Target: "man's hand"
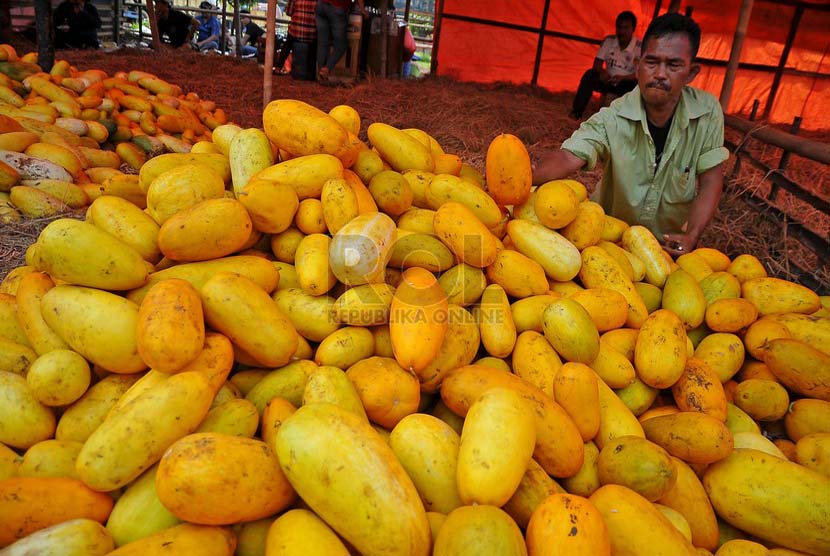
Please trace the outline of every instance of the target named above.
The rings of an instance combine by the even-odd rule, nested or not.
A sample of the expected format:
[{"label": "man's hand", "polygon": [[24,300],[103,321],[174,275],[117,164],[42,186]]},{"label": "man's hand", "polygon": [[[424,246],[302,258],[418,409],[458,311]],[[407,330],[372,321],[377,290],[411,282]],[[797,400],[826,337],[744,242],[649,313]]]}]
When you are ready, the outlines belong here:
[{"label": "man's hand", "polygon": [[697,243],[697,238],[694,238],[688,234],[663,234],[663,241],[665,249],[674,257],[678,257],[692,251],[695,247]]}]

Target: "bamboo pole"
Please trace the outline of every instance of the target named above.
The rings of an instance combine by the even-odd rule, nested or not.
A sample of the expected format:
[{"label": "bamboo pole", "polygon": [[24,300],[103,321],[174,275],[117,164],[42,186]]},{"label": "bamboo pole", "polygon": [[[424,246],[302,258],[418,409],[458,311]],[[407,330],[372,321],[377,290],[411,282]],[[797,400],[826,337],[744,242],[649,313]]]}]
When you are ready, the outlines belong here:
[{"label": "bamboo pole", "polygon": [[276,19],[276,0],[268,0],[266,19],[266,46],[264,59],[263,100],[263,109],[271,101],[273,76],[274,56],[275,29]]},{"label": "bamboo pole", "polygon": [[751,132],[751,136],[795,154],[825,164],[830,164],[830,144],[821,142],[798,136],[770,127],[760,126],[756,123],[731,115],[725,115],[724,120],[725,124],[744,133]]},{"label": "bamboo pole", "polygon": [[[158,27],[153,0],[146,0],[145,2],[150,26],[153,48],[156,52],[160,52],[161,48],[161,42],[158,30]],[[172,5],[168,5],[168,9],[173,9]],[[141,25],[138,30],[141,31]]]},{"label": "bamboo pole", "polygon": [[35,0],[34,4],[35,10],[36,31],[38,47],[38,63],[44,71],[49,72],[54,64],[55,55],[54,52],[54,35],[52,15],[52,5],[50,0]]},{"label": "bamboo pole", "polygon": [[734,82],[737,72],[744,40],[751,15],[753,4],[753,0],[742,0],[738,21],[733,40],[732,47],[720,96],[720,102],[723,112],[726,112],[734,86]]},{"label": "bamboo pole", "polygon": [[764,111],[764,116],[767,117],[771,114],[775,99],[777,95],[790,52],[796,36],[804,10],[804,6],[797,6],[791,21],[790,29],[779,62],[767,100]]}]

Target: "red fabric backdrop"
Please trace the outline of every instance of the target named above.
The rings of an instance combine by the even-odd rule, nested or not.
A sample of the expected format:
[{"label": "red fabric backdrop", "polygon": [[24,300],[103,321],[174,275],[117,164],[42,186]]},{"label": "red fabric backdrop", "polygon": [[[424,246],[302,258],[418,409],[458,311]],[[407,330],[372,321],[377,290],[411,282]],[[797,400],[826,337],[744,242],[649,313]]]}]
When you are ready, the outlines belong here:
[{"label": "red fabric backdrop", "polygon": [[[543,22],[545,0],[498,1],[486,0],[445,0],[438,52],[438,73],[469,81],[531,83],[539,42],[539,28]],[[642,36],[654,12],[655,0],[607,0],[603,2],[552,0],[543,29],[575,37],[544,36],[537,84],[552,91],[575,91],[582,74],[593,62],[598,46],[577,38],[600,40],[613,32],[615,17],[621,10],[630,10],[638,16],[637,36]],[[784,74],[769,117],[770,121],[788,123],[796,116],[802,116],[804,129],[830,129],[830,78]],[[792,6],[756,0],[740,62],[776,67],[779,63],[796,8]],[[803,15],[786,65],[787,69],[830,74],[830,12],[807,9]],[[699,57],[724,62],[728,59],[741,0],[693,0],[693,16],[703,29]],[[727,112],[748,114],[757,98],[765,108],[774,77],[774,71],[742,68],[738,71],[733,94]],[[693,85],[719,95],[725,72],[725,66],[705,64]],[[500,22],[526,28],[510,29],[491,26],[486,22]],[[463,21],[451,16],[476,19],[481,21]],[[814,3],[830,5],[829,0]]]}]

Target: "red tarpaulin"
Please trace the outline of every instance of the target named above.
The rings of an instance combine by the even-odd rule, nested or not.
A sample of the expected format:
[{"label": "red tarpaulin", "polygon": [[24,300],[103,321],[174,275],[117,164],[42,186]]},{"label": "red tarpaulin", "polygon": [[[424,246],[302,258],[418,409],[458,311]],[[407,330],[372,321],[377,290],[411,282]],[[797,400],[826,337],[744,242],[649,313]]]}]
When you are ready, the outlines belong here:
[{"label": "red tarpaulin", "polygon": [[[615,0],[596,2],[565,0],[494,1],[490,0],[444,0],[437,57],[437,73],[466,81],[491,82],[535,83],[552,91],[575,91],[582,73],[592,65],[600,40],[613,32],[616,15],[623,10],[633,11],[639,20],[635,35],[641,37],[654,13],[656,1]],[[822,2],[784,3],[756,0],[745,39],[734,89],[727,112],[748,115],[756,98],[763,114],[794,18],[800,20],[768,119],[773,122],[790,123],[795,116],[802,116],[804,129],[830,129],[830,31],[830,0]],[[694,0],[688,4],[693,7],[693,18],[701,25],[702,35],[699,55],[703,69],[692,85],[706,90],[718,96],[722,86],[740,8],[740,0]]]}]

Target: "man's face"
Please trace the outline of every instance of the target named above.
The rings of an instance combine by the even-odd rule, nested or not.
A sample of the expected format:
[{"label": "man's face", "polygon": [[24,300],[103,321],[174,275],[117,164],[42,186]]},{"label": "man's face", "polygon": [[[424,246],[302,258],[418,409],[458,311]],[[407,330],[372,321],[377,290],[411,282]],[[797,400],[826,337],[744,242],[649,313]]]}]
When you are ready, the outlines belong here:
[{"label": "man's face", "polygon": [[628,20],[623,20],[616,23],[616,35],[621,45],[629,44],[627,43],[632,39],[634,31],[634,25]]},{"label": "man's face", "polygon": [[250,17],[244,16],[245,15],[241,16],[241,22],[243,26],[247,26],[251,21]]},{"label": "man's face", "polygon": [[646,105],[659,106],[669,103],[677,102],[682,92],[683,87],[692,81],[701,68],[693,63],[689,38],[686,34],[671,34],[660,37],[651,38],[643,46],[643,53],[637,64],[636,76],[640,90]]}]

